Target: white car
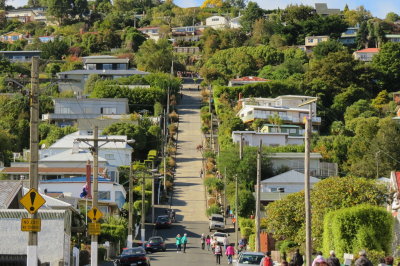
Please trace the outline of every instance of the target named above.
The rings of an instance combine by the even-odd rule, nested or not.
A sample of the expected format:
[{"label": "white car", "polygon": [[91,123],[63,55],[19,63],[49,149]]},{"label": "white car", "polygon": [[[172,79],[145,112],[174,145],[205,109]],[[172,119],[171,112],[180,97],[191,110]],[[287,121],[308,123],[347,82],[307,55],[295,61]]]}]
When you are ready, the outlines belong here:
[{"label": "white car", "polygon": [[225,242],[229,245],[230,243],[228,238],[229,234],[228,233],[218,232],[217,232],[212,235],[211,236],[211,237],[216,239],[216,241],[222,245],[223,245],[225,239],[225,237],[227,241]]},{"label": "white car", "polygon": [[218,214],[212,214],[210,219],[209,228],[210,233],[213,230],[224,230],[225,228],[224,217],[222,215]]}]

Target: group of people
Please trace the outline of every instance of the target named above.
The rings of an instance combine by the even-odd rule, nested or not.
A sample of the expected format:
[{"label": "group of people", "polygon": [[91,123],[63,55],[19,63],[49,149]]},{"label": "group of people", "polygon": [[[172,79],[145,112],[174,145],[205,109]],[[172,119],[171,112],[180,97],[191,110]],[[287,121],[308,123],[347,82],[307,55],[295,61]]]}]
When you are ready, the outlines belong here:
[{"label": "group of people", "polygon": [[187,238],[187,234],[185,232],[183,236],[182,237],[179,233],[176,237],[176,243],[177,253],[180,253],[182,250],[182,246],[183,248],[183,253],[186,253],[187,242],[188,242]]},{"label": "group of people", "polygon": [[212,250],[212,252],[215,256],[216,260],[216,264],[221,264],[221,258],[224,252],[227,257],[228,263],[228,264],[232,264],[233,258],[234,254],[235,256],[235,251],[234,244],[229,244],[227,238],[226,239],[225,237],[223,242],[218,242],[216,238],[209,235],[205,236],[206,235],[202,234],[200,239],[201,241],[201,248],[204,250],[206,246],[208,251]]}]

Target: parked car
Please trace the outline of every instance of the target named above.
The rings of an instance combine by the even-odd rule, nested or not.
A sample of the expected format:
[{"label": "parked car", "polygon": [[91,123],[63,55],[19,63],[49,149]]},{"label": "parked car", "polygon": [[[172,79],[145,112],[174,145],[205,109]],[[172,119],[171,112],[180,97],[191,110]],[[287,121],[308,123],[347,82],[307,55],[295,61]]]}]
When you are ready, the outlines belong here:
[{"label": "parked car", "polygon": [[229,234],[228,233],[220,232],[216,232],[210,237],[216,238],[216,241],[221,244],[225,243],[224,242],[225,237],[227,240],[227,244],[229,244],[229,240],[228,238]]},{"label": "parked car", "polygon": [[224,217],[222,215],[218,214],[212,214],[210,219],[209,226],[209,231],[211,232],[213,230],[225,230],[225,228]]},{"label": "parked car", "polygon": [[171,221],[168,215],[161,215],[163,216],[158,216],[156,220],[155,227],[158,228],[169,228],[171,224]]},{"label": "parked car", "polygon": [[166,246],[163,238],[159,236],[153,236],[155,237],[150,237],[148,241],[146,242],[145,246],[145,250],[148,252],[162,251],[166,251]]},{"label": "parked car", "polygon": [[242,252],[241,254],[240,252],[238,259],[236,260],[234,260],[235,265],[238,266],[256,265],[260,265],[261,261],[264,257],[264,254],[260,252]]},{"label": "parked car", "polygon": [[114,262],[114,265],[119,266],[130,266],[135,265],[146,266],[150,266],[150,259],[147,255],[145,249],[141,247],[136,247],[134,248],[124,248],[122,252],[117,258]]}]

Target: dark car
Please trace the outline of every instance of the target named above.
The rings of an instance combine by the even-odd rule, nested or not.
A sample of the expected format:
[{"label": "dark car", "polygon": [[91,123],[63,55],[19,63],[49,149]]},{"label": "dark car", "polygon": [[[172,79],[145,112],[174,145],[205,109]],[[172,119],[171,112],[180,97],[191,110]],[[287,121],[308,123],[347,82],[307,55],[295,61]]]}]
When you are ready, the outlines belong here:
[{"label": "dark car", "polygon": [[145,249],[141,247],[136,247],[134,248],[127,248],[123,249],[123,251],[117,258],[114,262],[115,265],[122,266],[150,266],[150,259],[147,255]]},{"label": "dark car", "polygon": [[156,220],[155,227],[158,228],[169,228],[171,224],[171,221],[168,215],[164,215],[162,216],[158,216]]},{"label": "dark car", "polygon": [[155,237],[148,238],[150,239],[146,242],[145,246],[145,250],[149,252],[162,251],[166,251],[166,246],[163,238],[159,236],[155,236]]}]

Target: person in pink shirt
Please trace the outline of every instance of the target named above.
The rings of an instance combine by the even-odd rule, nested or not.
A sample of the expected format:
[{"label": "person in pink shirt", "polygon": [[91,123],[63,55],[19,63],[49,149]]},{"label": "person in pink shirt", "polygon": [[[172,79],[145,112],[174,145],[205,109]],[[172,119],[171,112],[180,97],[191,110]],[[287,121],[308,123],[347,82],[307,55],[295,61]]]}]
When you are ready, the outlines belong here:
[{"label": "person in pink shirt", "polygon": [[232,264],[232,259],[235,254],[235,252],[233,244],[231,244],[226,247],[225,255],[227,256],[228,260],[228,264]]},{"label": "person in pink shirt", "polygon": [[206,238],[206,243],[208,251],[210,251],[211,239],[211,238],[208,234]]}]

